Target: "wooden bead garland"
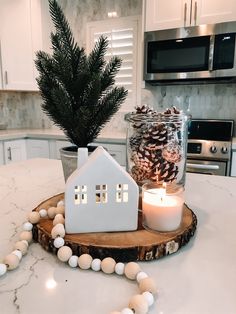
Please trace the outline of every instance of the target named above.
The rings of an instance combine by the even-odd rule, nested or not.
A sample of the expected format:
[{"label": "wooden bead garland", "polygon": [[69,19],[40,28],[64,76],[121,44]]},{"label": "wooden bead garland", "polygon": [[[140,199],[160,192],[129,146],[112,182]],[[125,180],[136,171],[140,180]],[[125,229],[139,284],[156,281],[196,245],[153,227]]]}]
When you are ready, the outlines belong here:
[{"label": "wooden bead garland", "polygon": [[64,262],[68,262],[69,266],[73,268],[89,269],[90,268],[96,272],[101,270],[107,274],[111,274],[115,272],[118,276],[124,275],[131,280],[137,280],[141,294],[135,295],[130,299],[128,307],[123,308],[120,312],[115,310],[109,314],[144,314],[148,313],[148,309],[154,302],[154,297],[157,293],[156,283],[144,272],[143,272],[138,264],[134,262],[130,262],[126,264],[120,262],[116,263],[114,259],[110,257],[105,257],[102,261],[97,258],[93,259],[91,255],[87,254],[83,254],[79,256],[74,255],[70,247],[66,245],[64,239],[65,235],[64,218],[64,201],[59,201],[56,207],[51,207],[47,210],[42,208],[37,212],[31,212],[28,216],[28,221],[23,224],[23,230],[20,235],[20,240],[15,243],[13,252],[5,257],[2,264],[0,262],[0,277],[5,275],[7,271],[17,268],[22,258],[28,252],[28,246],[32,239],[32,232],[33,224],[37,224],[39,220],[47,217],[54,219],[53,224],[54,226],[51,231],[51,235],[54,240],[53,243],[56,249],[58,249],[57,253],[58,259]]}]

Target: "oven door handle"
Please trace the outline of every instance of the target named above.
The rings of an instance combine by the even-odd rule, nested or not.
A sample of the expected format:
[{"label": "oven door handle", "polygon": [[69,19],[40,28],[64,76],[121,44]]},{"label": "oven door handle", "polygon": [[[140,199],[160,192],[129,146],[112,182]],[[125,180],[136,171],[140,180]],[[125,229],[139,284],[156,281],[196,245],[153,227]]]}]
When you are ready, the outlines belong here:
[{"label": "oven door handle", "polygon": [[198,169],[211,170],[219,170],[219,165],[214,165],[210,164],[206,165],[205,164],[201,164],[187,163],[186,166],[194,169]]}]

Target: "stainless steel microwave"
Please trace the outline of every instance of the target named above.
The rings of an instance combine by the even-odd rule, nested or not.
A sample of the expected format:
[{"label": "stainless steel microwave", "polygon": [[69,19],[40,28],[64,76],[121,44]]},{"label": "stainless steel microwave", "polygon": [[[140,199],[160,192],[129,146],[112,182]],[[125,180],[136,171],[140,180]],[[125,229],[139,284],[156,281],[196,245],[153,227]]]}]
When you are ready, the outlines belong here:
[{"label": "stainless steel microwave", "polygon": [[208,81],[227,80],[236,81],[236,22],[229,22],[220,24],[202,25],[193,27],[173,29],[149,32],[145,32],[144,37],[144,80],[151,83],[187,83],[197,81]]}]

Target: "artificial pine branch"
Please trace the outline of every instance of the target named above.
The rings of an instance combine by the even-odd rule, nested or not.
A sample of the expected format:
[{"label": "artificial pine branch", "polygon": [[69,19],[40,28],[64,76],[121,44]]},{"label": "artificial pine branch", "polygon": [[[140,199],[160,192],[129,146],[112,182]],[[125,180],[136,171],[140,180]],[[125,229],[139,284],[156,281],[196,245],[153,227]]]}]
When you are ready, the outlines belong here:
[{"label": "artificial pine branch", "polygon": [[117,111],[127,95],[127,91],[121,87],[114,87],[115,77],[121,65],[121,60],[114,56],[107,64],[105,60],[105,56],[108,46],[108,40],[101,36],[90,54],[86,56],[84,49],[79,47],[75,41],[69,25],[62,10],[56,0],[49,0],[50,13],[56,30],[56,32],[51,34],[52,50],[52,55],[39,51],[36,56],[36,66],[40,75],[37,80],[43,101],[42,107],[44,111],[53,121],[57,125],[62,129],[70,141],[79,147],[83,147],[94,140],[104,126]]}]

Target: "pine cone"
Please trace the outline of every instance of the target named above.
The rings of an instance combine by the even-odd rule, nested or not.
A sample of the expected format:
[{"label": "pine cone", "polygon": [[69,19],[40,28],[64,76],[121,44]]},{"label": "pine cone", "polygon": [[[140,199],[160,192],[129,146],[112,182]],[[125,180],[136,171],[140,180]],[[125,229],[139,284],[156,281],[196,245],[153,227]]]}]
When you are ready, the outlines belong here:
[{"label": "pine cone", "polygon": [[168,183],[172,182],[176,179],[178,172],[178,166],[177,166],[173,163],[167,161],[162,158],[154,165],[154,166],[152,171],[150,175],[150,179],[158,183],[162,183],[164,182]]},{"label": "pine cone", "polygon": [[170,162],[173,163],[177,163],[181,161],[182,157],[182,153],[180,145],[176,142],[169,142],[168,145],[163,148],[162,152],[162,156],[165,160]]},{"label": "pine cone", "polygon": [[140,147],[142,140],[142,134],[138,132],[137,132],[131,136],[129,140],[130,147],[132,151],[134,151],[138,150],[139,146]]},{"label": "pine cone", "polygon": [[140,146],[137,151],[134,151],[131,156],[131,161],[132,159],[135,165],[135,166],[147,172],[150,172],[155,162],[155,154],[146,150],[141,146]]},{"label": "pine cone", "polygon": [[131,175],[136,182],[137,183],[142,184],[142,182],[148,178],[150,174],[146,171],[138,167],[134,166],[133,166],[131,170]]},{"label": "pine cone", "polygon": [[154,111],[147,105],[145,104],[141,106],[137,106],[135,107],[136,113],[137,114],[150,114]]},{"label": "pine cone", "polygon": [[169,129],[165,124],[159,123],[160,124],[155,124],[150,126],[147,130],[145,134],[143,136],[144,140],[146,140],[146,145],[147,149],[151,150],[155,150],[163,148],[173,136],[173,133],[170,127]]},{"label": "pine cone", "polygon": [[167,115],[172,114],[180,114],[180,110],[178,109],[174,106],[171,108],[166,108],[166,110],[162,113],[166,115],[169,114]]}]

